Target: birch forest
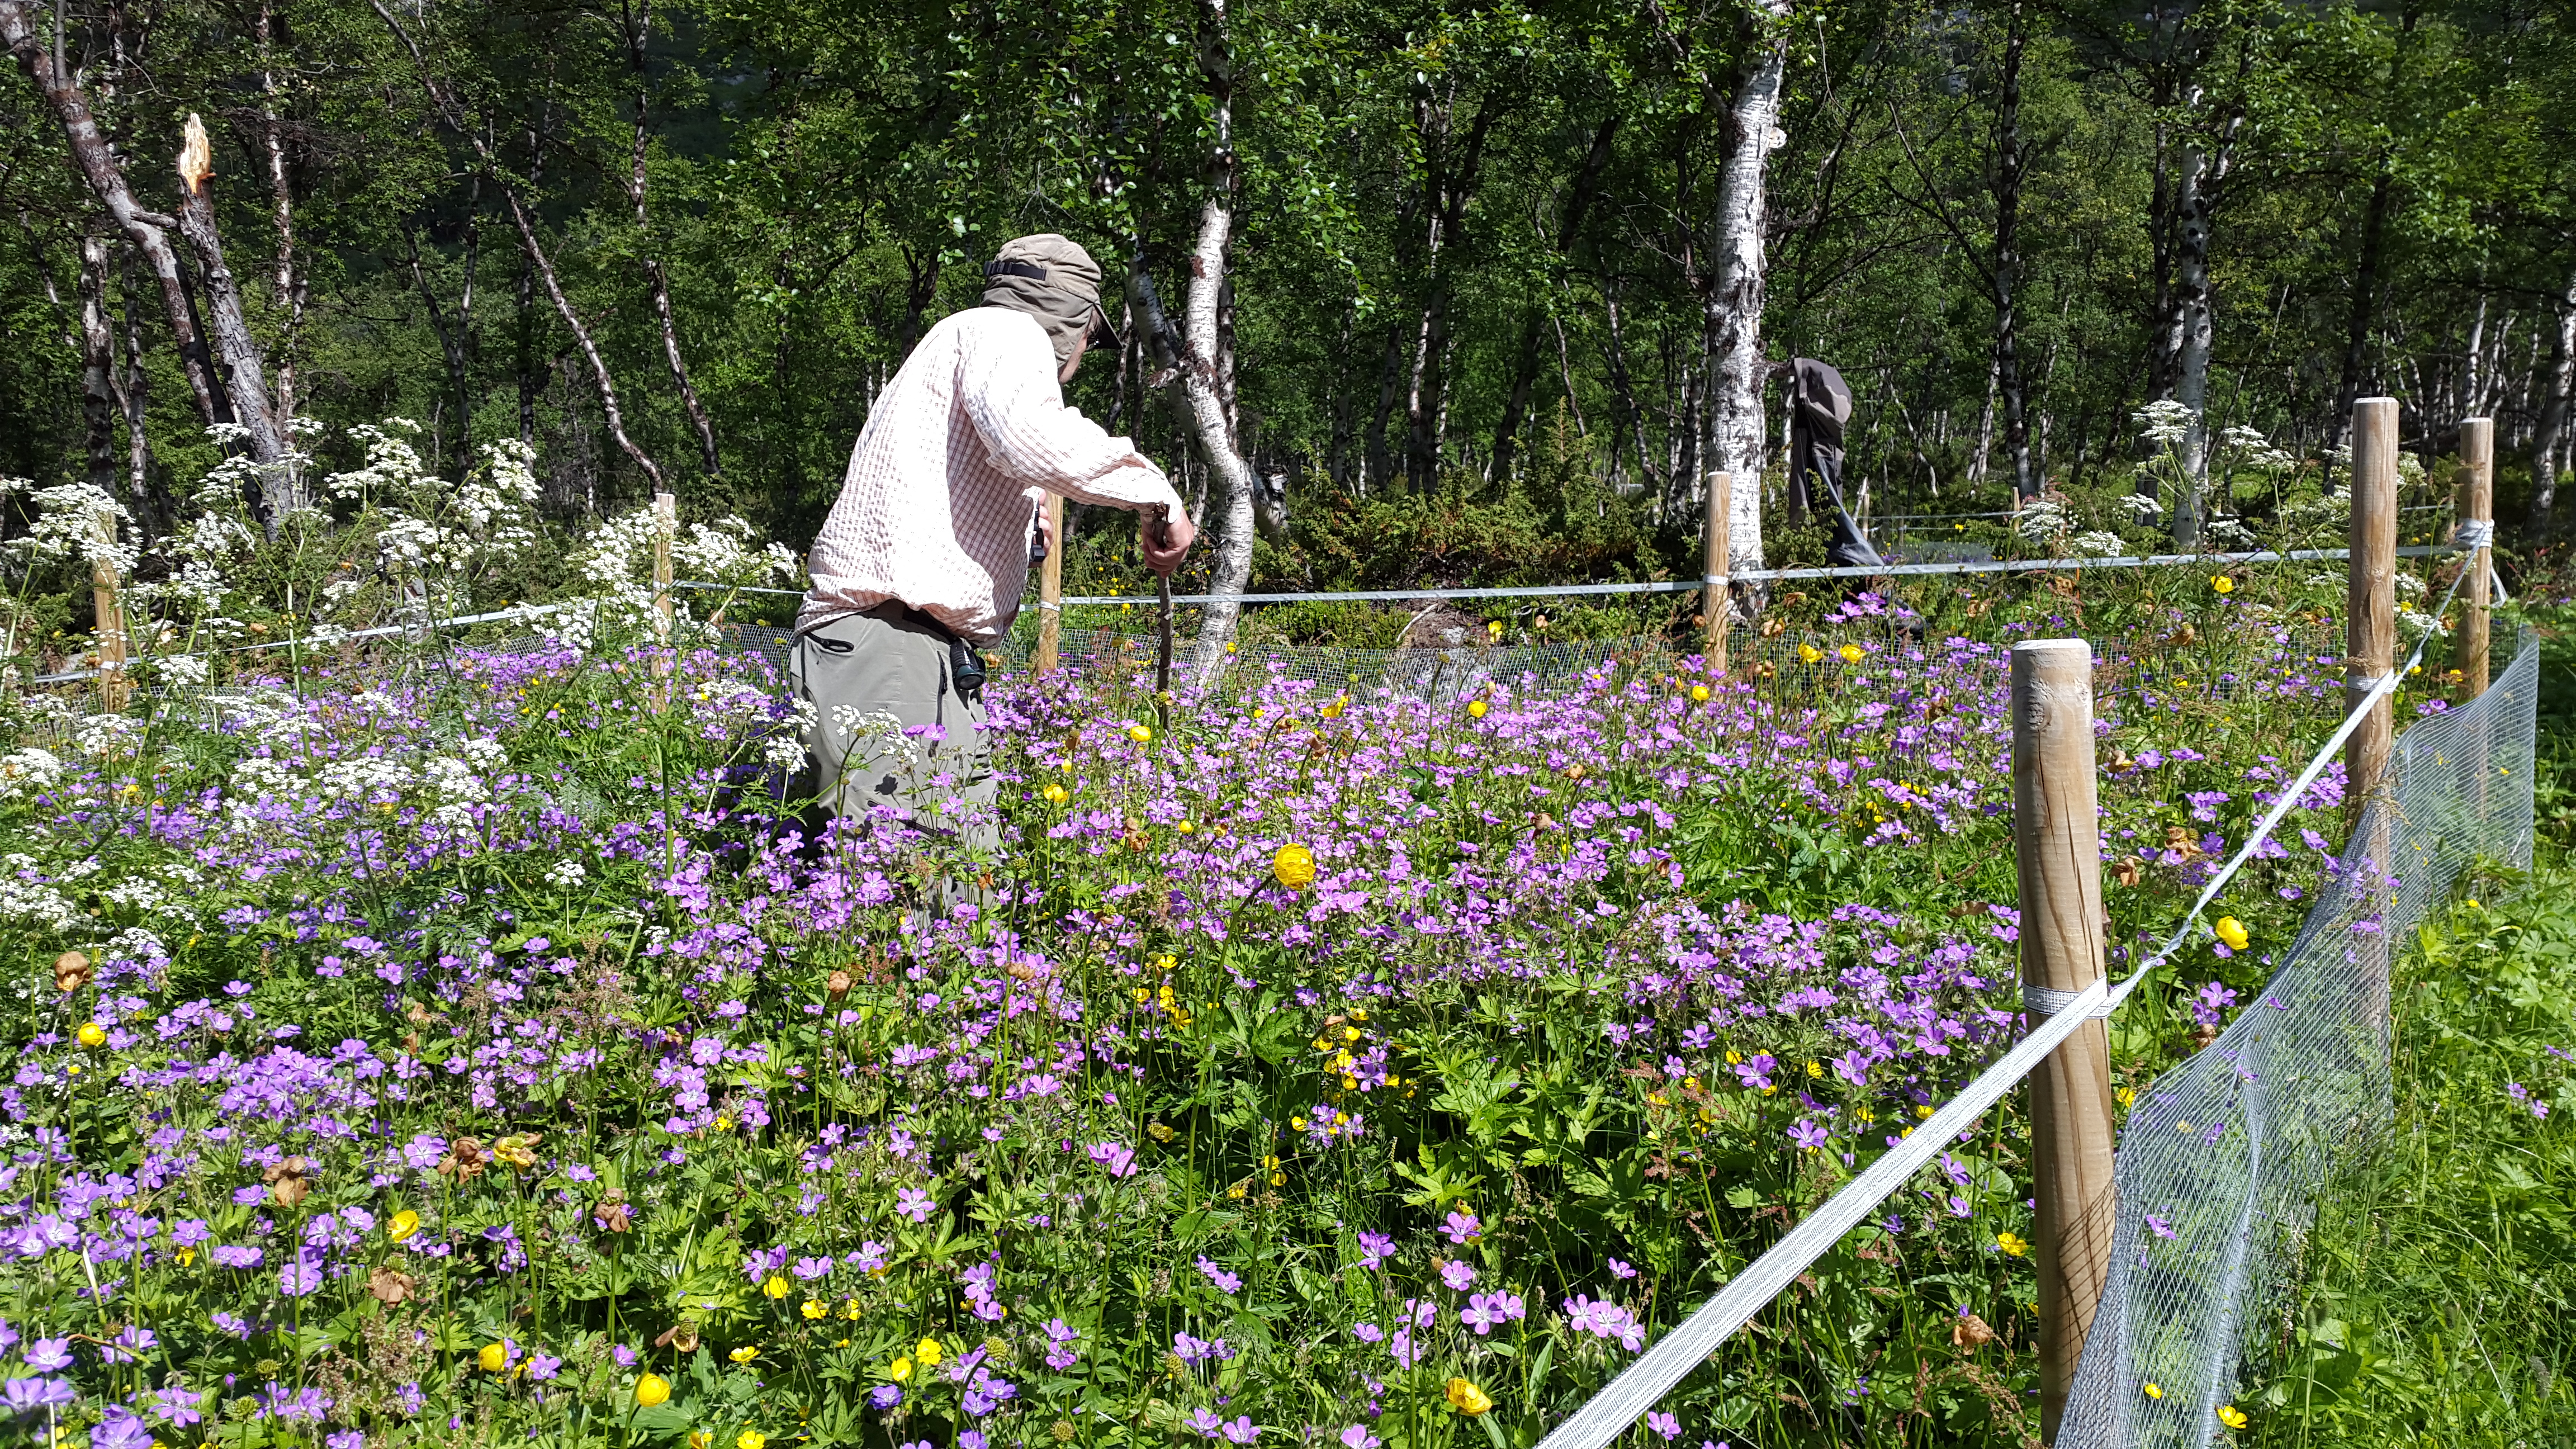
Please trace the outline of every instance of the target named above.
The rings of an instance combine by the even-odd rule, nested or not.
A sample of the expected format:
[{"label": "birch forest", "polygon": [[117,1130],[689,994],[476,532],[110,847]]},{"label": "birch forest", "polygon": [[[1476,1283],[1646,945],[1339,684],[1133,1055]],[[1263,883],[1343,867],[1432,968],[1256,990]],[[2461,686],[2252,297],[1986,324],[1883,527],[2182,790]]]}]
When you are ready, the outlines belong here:
[{"label": "birch forest", "polygon": [[2257,454],[2328,489],[2356,396],[2399,397],[2405,448],[2429,462],[2455,448],[2460,418],[2496,419],[2498,518],[2543,539],[2567,459],[2576,312],[2576,41],[2565,9],[2529,0],[1869,3],[1732,0],[1496,5],[1364,0],[973,0],[907,5],[874,0],[0,0],[14,74],[0,88],[0,474],[112,494],[148,543],[210,476],[248,479],[263,518],[310,503],[308,478],[354,461],[347,428],[405,417],[431,465],[461,477],[492,442],[526,444],[550,514],[605,519],[670,490],[687,516],[740,515],[794,546],[812,537],[875,395],[928,323],[976,300],[982,264],[1012,235],[1060,231],[1089,247],[1114,280],[1126,348],[1085,367],[1069,399],[1167,463],[1235,568],[1262,499],[1306,540],[1305,584],[1427,575],[1372,564],[1357,519],[1554,489],[1556,515],[1626,518],[1637,541],[1551,564],[1561,576],[1695,568],[1703,475],[1735,473],[1739,553],[1781,550],[1782,370],[1792,356],[1831,362],[1853,392],[1845,488],[1875,517],[1996,515],[2040,494],[2112,499],[2173,486],[2139,420],[2165,402],[2186,479]]}]

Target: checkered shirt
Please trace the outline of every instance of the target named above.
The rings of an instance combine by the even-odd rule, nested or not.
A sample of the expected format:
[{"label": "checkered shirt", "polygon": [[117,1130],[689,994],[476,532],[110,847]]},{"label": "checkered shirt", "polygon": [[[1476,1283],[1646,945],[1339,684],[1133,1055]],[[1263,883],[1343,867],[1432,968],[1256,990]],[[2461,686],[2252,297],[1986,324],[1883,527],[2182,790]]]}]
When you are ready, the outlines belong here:
[{"label": "checkered shirt", "polygon": [[875,402],[850,460],[841,494],[815,540],[807,565],[813,583],[797,615],[799,633],[895,599],[923,611],[968,639],[989,645],[1007,633],[1021,605],[1038,506],[1049,492],[1086,503],[1141,510],[1160,503],[1181,517],[1184,507],[1162,471],[1123,437],[1113,437],[1063,403],[1052,346],[1036,319],[1004,307],[977,307],[954,314],[931,328]]}]

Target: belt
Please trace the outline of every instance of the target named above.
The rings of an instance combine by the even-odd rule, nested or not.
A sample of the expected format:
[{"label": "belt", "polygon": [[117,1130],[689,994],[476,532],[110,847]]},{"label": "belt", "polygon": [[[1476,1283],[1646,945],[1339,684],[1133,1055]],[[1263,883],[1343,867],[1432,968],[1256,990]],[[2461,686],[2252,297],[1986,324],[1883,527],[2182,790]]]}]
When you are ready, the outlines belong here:
[{"label": "belt", "polygon": [[948,646],[950,682],[962,701],[975,702],[988,676],[981,653],[968,641],[928,612],[891,599],[861,612],[885,622],[912,625],[939,638]]}]

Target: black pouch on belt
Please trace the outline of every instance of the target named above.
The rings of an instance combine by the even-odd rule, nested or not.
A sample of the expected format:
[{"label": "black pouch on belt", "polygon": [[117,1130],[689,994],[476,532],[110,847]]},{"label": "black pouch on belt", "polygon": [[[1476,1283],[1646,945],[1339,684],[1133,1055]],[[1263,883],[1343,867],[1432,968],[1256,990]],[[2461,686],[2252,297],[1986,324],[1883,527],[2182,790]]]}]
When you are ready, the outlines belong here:
[{"label": "black pouch on belt", "polygon": [[977,699],[986,680],[986,670],[981,653],[965,640],[950,633],[947,637],[951,681],[961,701],[972,703]]}]

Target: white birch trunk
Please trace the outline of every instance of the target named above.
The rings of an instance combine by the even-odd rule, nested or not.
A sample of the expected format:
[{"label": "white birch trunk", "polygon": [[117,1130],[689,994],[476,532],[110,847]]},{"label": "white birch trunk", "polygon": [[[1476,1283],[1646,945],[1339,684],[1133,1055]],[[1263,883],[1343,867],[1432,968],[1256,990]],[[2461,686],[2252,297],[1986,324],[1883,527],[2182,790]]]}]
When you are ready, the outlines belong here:
[{"label": "white birch trunk", "polygon": [[2169,346],[2175,361],[2173,399],[2192,410],[2194,421],[2180,448],[2182,482],[2172,519],[2173,539],[2178,552],[2198,550],[2207,512],[2205,499],[2209,453],[2206,413],[2208,374],[2215,339],[2210,259],[2212,219],[2218,191],[2232,164],[2233,141],[2241,124],[2241,114],[2230,118],[2214,151],[2194,145],[2186,151],[2177,208],[2179,234],[2176,258],[2176,300]]},{"label": "white birch trunk", "polygon": [[1253,554],[1255,485],[1249,468],[1237,450],[1217,383],[1220,376],[1218,313],[1232,216],[1222,195],[1207,201],[1193,263],[1185,311],[1185,355],[1179,377],[1204,460],[1216,475],[1223,518],[1215,540],[1213,577],[1189,665],[1189,679],[1202,690],[1211,685],[1223,665],[1240,620],[1242,606],[1232,598],[1246,591]]},{"label": "white birch trunk", "polygon": [[1767,156],[1782,140],[1777,124],[1787,49],[1787,0],[1756,0],[1754,49],[1733,102],[1730,127],[1734,142],[1721,174],[1715,222],[1714,272],[1705,304],[1709,442],[1702,468],[1734,474],[1729,523],[1729,571],[1759,570],[1763,563],[1761,484],[1765,450],[1764,394],[1766,375],[1760,334],[1766,272],[1765,239]]},{"label": "white birch trunk", "polygon": [[2550,356],[2546,389],[2533,445],[2534,488],[2528,516],[2528,528],[2544,540],[2550,535],[2557,482],[2557,457],[2566,429],[2570,408],[2571,381],[2576,381],[2576,276],[2571,276],[2556,310],[2556,334]]}]

